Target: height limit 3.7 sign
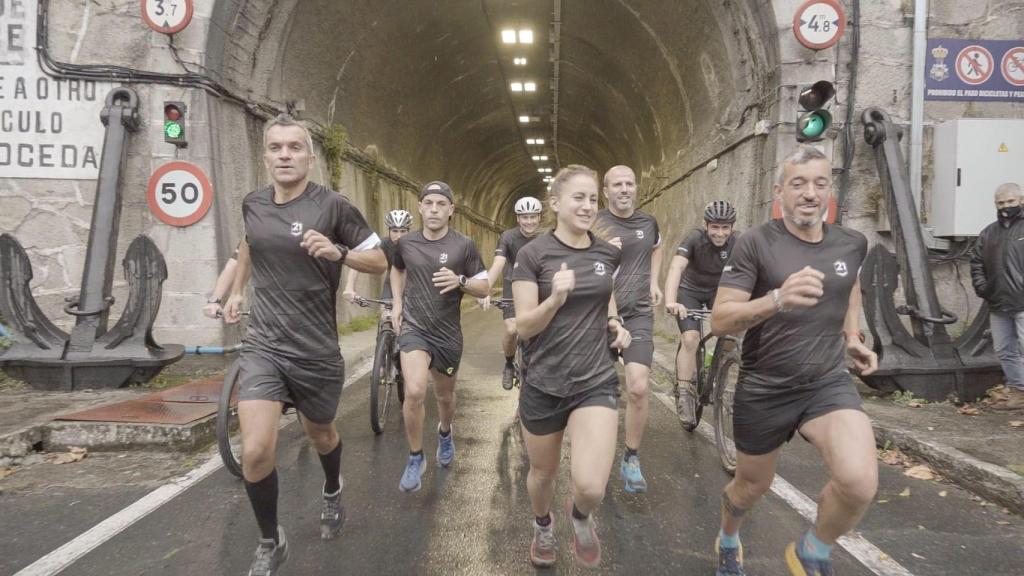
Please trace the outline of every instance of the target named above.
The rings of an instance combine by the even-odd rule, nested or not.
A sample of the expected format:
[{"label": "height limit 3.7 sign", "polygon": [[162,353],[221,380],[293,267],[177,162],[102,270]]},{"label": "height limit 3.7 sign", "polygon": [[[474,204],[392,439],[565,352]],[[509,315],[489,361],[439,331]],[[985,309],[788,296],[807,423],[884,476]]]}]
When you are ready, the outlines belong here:
[{"label": "height limit 3.7 sign", "polygon": [[157,32],[165,34],[175,34],[187,27],[191,20],[194,11],[193,0],[140,0],[140,6],[143,19],[150,28]]},{"label": "height limit 3.7 sign", "polygon": [[157,169],[150,178],[147,188],[147,199],[151,212],[161,221],[172,226],[185,227],[194,224],[203,218],[213,203],[213,190],[209,180],[201,168],[191,163],[176,161],[164,165]]},{"label": "height limit 3.7 sign", "polygon": [[929,39],[925,71],[926,77],[925,100],[993,101],[1024,102],[1024,40],[1012,40],[1004,41],[957,39]]}]

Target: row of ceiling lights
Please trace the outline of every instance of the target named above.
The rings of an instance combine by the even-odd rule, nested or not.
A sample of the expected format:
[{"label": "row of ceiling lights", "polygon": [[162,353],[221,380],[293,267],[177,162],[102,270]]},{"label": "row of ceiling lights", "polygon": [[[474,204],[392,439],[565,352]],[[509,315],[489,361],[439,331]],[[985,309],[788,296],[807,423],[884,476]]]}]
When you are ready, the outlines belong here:
[{"label": "row of ceiling lights", "polygon": [[[531,45],[534,41],[534,35],[532,29],[525,28],[521,29],[509,29],[501,30],[502,43],[506,45]],[[532,93],[537,92],[537,82],[525,79],[510,80],[510,91],[515,94]],[[527,114],[520,114],[518,118],[519,123],[525,125],[535,122],[539,122],[541,118]],[[552,168],[545,166],[537,166],[538,173],[547,174],[543,177],[544,182],[551,182],[552,178],[551,174]],[[545,146],[545,138],[526,138],[525,141],[528,146]],[[515,56],[512,64],[517,67],[525,67],[528,62],[526,56]],[[536,154],[531,156],[531,160],[537,163],[548,162],[548,155]]]}]

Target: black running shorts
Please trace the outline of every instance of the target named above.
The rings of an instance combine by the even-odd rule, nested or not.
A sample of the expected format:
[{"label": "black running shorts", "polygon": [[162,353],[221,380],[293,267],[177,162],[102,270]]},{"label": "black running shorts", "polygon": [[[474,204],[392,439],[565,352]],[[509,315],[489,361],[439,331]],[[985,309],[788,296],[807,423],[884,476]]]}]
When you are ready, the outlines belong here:
[{"label": "black running shorts", "polygon": [[[707,310],[711,310],[718,290],[707,292],[698,292],[685,289],[681,287],[678,292],[678,302],[684,306],[689,311],[694,311],[699,310],[706,306]],[[689,317],[677,318],[677,323],[680,333],[688,331],[700,331],[700,321]]]},{"label": "black running shorts", "polygon": [[399,347],[401,352],[424,351],[431,357],[430,368],[441,374],[452,376],[458,371],[462,353],[462,348],[454,349],[439,346],[434,340],[417,330],[404,325],[399,338]]},{"label": "black running shorts", "polygon": [[653,341],[653,316],[650,312],[627,315],[623,315],[624,327],[629,331],[631,338],[631,345],[622,352],[623,361],[627,364],[633,362],[638,363],[650,368],[652,364],[654,348]]},{"label": "black running shorts", "polygon": [[614,410],[618,409],[619,383],[617,374],[613,379],[575,394],[565,397],[554,396],[546,393],[533,386],[524,385],[520,394],[519,405],[520,420],[527,431],[536,436],[542,436],[565,430],[571,413],[578,408],[593,406],[601,406]]},{"label": "black running shorts", "polygon": [[240,367],[239,400],[270,400],[292,405],[306,418],[318,424],[325,424],[334,421],[343,387],[344,377],[344,360],[340,355],[335,359],[303,359],[293,358],[245,346],[240,353]]},{"label": "black running shorts", "polygon": [[733,414],[734,438],[737,450],[749,455],[760,455],[770,453],[791,439],[804,423],[834,411],[845,409],[862,410],[861,399],[849,373],[842,370],[800,387],[777,389],[751,384],[745,380],[741,372],[734,400]]}]

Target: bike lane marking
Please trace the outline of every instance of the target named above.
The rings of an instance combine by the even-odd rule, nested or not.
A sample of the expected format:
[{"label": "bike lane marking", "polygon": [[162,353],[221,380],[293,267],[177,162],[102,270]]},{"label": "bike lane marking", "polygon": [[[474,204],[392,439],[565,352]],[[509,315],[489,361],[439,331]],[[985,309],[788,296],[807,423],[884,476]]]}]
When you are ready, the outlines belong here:
[{"label": "bike lane marking", "polygon": [[[206,453],[213,454],[202,464],[191,471],[168,482],[56,549],[19,571],[13,576],[51,576],[60,572],[76,561],[189,489],[222,467],[223,463],[215,445]],[[343,390],[353,384],[372,370],[373,355],[356,366],[343,385]],[[297,420],[285,417],[278,428],[283,429]]]},{"label": "bike lane marking", "polygon": [[[858,533],[852,532],[839,538],[837,543],[859,562],[878,576],[913,576],[912,573]],[[805,519],[813,525],[817,515],[817,506],[815,502],[783,478],[776,474],[771,485],[771,491]],[[707,420],[702,419],[696,430],[710,443],[715,444],[714,430]],[[665,392],[651,392],[659,401],[675,415],[676,411],[673,400]]]}]

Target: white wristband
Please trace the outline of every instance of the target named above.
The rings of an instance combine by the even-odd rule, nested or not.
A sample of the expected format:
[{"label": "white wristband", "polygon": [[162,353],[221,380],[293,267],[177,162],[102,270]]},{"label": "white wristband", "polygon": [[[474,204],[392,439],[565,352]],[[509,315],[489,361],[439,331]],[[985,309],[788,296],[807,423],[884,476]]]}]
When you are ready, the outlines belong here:
[{"label": "white wristband", "polygon": [[771,294],[776,310],[781,313],[786,312],[782,304],[781,299],[780,290],[776,288],[772,290]]}]

